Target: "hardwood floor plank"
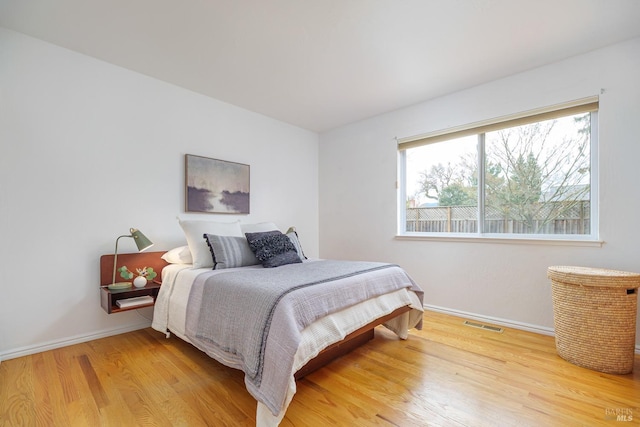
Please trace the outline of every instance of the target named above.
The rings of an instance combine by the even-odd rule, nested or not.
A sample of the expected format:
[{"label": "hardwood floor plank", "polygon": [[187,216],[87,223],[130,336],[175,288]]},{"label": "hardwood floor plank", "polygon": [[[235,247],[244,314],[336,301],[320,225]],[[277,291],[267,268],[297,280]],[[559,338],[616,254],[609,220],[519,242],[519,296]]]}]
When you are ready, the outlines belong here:
[{"label": "hardwood floor plank", "polygon": [[34,381],[34,393],[36,405],[36,412],[35,416],[37,420],[36,424],[41,425],[54,425],[54,420],[60,416],[65,416],[63,411],[59,410],[54,416],[54,410],[63,408],[63,406],[55,403],[62,400],[61,390],[57,385],[55,378],[55,365],[51,364],[47,364],[47,360],[52,360],[50,353],[40,353],[32,356],[32,360],[35,378],[41,378],[45,380],[41,381]]},{"label": "hardwood floor plank", "polygon": [[109,400],[91,364],[87,355],[81,355],[78,359],[79,364],[90,389],[94,400],[98,408],[106,407],[109,403]]},{"label": "hardwood floor plank", "polygon": [[71,366],[70,361],[73,357],[71,353],[71,349],[57,349],[52,350],[56,364],[56,369],[58,376],[58,380],[62,387],[64,399],[67,404],[70,404],[80,399],[80,394],[78,389],[74,384],[74,376],[71,375],[74,371]]},{"label": "hardwood floor plank", "polygon": [[[33,390],[33,373],[31,369],[31,357],[23,357],[16,360],[10,371],[5,370],[6,374],[0,377],[0,384],[2,384],[2,389],[0,392],[0,403],[3,407],[0,418],[1,426],[31,425],[35,424],[35,396]],[[2,362],[0,369],[2,369],[4,364]]]},{"label": "hardwood floor plank", "polygon": [[[285,427],[326,425],[347,426],[533,426],[611,426],[617,413],[630,414],[634,420],[619,425],[640,425],[640,356],[635,357],[634,373],[624,375],[611,375],[585,369],[566,362],[556,354],[554,338],[508,328],[499,333],[464,326],[461,318],[427,311],[423,331],[411,331],[409,339],[403,341],[383,328],[377,328],[374,340],[299,381],[297,393],[281,425]],[[242,372],[225,367],[183,341],[147,329],[1,362],[0,367],[0,426],[255,426],[256,403],[246,390]]]}]

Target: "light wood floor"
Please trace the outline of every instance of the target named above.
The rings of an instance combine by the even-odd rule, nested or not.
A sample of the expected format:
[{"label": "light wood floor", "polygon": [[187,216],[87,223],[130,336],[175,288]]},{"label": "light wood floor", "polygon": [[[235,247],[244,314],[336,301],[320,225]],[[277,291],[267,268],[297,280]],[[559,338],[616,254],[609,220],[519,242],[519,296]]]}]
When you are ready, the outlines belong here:
[{"label": "light wood floor", "polygon": [[[640,357],[636,356],[634,373],[622,376],[599,373],[572,365],[557,356],[552,337],[508,329],[502,334],[463,326],[463,319],[427,311],[423,331],[415,332],[404,342],[379,327],[375,340],[298,382],[298,390],[282,426],[314,426],[325,425],[348,426],[611,426],[640,425]],[[177,338],[165,339],[164,334],[147,329],[7,361],[0,363],[0,426],[252,426],[255,422],[255,402],[245,389],[241,372],[221,365]],[[617,415],[632,417],[632,421],[616,421]]]}]

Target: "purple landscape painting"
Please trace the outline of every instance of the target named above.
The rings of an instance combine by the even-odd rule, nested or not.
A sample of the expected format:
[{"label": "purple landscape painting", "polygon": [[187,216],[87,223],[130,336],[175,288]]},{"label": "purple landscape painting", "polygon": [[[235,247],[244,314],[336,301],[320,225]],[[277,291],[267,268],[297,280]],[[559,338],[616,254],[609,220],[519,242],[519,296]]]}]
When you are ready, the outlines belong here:
[{"label": "purple landscape painting", "polygon": [[250,214],[250,169],[249,165],[186,154],[185,159],[186,183],[186,212]]}]

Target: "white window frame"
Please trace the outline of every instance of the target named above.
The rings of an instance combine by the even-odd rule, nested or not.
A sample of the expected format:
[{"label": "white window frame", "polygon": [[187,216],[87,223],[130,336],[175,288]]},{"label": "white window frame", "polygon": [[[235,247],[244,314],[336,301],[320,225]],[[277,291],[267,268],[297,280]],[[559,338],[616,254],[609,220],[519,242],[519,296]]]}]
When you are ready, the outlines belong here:
[{"label": "white window frame", "polygon": [[[451,241],[480,241],[487,240],[507,243],[520,242],[537,244],[550,243],[586,246],[599,246],[603,243],[599,239],[599,205],[598,175],[599,171],[598,158],[598,118],[599,98],[594,96],[565,103],[519,113],[422,135],[398,139],[398,156],[397,215],[398,221],[396,238]],[[591,112],[590,157],[590,227],[591,233],[587,235],[555,234],[528,234],[484,233],[484,178],[485,152],[483,138],[479,138],[478,145],[478,233],[421,232],[406,232],[406,150],[420,146],[475,134],[484,134],[491,131],[582,113]]]}]

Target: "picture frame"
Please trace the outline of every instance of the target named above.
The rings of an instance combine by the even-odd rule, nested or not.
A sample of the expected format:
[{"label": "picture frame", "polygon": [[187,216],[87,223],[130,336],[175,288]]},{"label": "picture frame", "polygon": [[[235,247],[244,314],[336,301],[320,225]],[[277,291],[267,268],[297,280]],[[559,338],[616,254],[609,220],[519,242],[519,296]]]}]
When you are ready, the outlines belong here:
[{"label": "picture frame", "polygon": [[194,212],[224,214],[250,214],[250,165],[194,155],[186,153],[185,158],[185,212]]}]

